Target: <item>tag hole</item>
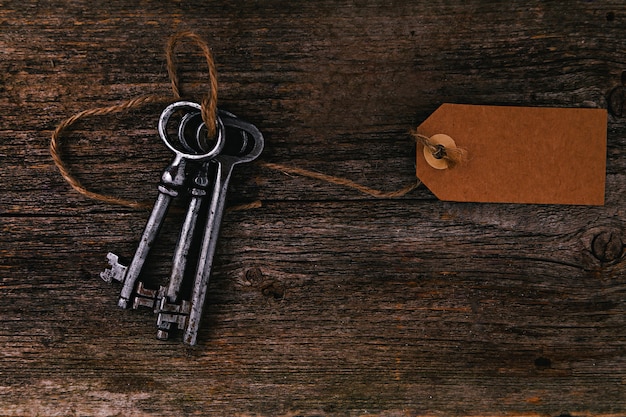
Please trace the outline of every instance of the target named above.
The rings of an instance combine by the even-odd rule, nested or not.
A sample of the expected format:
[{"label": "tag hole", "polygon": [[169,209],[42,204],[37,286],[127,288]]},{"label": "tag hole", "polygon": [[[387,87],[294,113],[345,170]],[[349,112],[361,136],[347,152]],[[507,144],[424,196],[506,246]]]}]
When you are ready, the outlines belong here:
[{"label": "tag hole", "polygon": [[446,155],[446,149],[444,145],[439,144],[437,145],[436,146],[436,151],[432,154],[435,159],[441,159],[445,157]]}]

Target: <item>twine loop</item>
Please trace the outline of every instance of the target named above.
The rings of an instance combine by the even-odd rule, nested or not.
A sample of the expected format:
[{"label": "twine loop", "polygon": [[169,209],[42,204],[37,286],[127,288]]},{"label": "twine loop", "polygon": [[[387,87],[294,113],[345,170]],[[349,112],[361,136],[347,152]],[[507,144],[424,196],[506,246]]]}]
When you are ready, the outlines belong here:
[{"label": "twine loop", "polygon": [[[180,41],[186,38],[194,42],[201,50],[207,64],[209,74],[210,90],[208,94],[203,95],[201,102],[201,112],[202,118],[207,128],[209,137],[214,137],[216,133],[218,82],[217,84],[217,72],[212,54],[208,45],[201,37],[190,31],[184,31],[173,35],[169,39],[166,46],[167,69],[174,98],[165,96],[155,95],[136,97],[111,106],[95,108],[84,110],[60,122],[52,133],[49,148],[52,159],[63,177],[74,190],[91,199],[132,208],[143,209],[149,209],[153,206],[148,203],[134,201],[94,192],[84,187],[78,179],[73,176],[68,166],[61,156],[61,137],[64,132],[79,121],[83,119],[95,116],[104,116],[140,108],[149,104],[166,103],[181,99],[181,88],[175,60],[175,48]],[[407,186],[395,191],[385,192],[362,185],[347,179],[328,175],[298,167],[292,167],[280,164],[257,162],[260,166],[290,174],[294,174],[354,189],[376,198],[396,198],[406,195],[420,185],[422,181],[416,180]],[[261,206],[260,200],[233,208],[229,210],[257,208]],[[452,160],[456,158],[447,149],[443,157]],[[428,144],[427,138],[421,143]]]},{"label": "twine loop", "polygon": [[206,61],[209,73],[210,93],[203,95],[201,102],[201,114],[204,121],[210,138],[215,137],[216,133],[217,104],[218,92],[217,72],[212,53],[207,43],[198,35],[190,31],[184,31],[173,35],[169,39],[166,48],[167,69],[170,80],[173,93],[176,99],[181,99],[181,92],[175,59],[175,54],[174,50],[179,41],[185,38],[189,38],[201,49]]}]

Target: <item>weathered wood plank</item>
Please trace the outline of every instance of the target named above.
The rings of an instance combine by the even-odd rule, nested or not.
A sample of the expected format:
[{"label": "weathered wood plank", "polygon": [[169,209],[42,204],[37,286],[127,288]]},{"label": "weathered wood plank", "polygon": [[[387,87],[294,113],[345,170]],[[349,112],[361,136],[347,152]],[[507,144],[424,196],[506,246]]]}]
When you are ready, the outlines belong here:
[{"label": "weathered wood plank", "polygon": [[[55,2],[9,2],[0,9],[1,198],[0,289],[4,302],[0,308],[0,414],[5,415],[422,415],[620,415],[626,411],[625,254],[626,121],[622,113],[626,12],[620,1],[508,4],[472,2],[246,2],[239,4],[146,1],[136,5],[68,0]],[[443,102],[515,105],[609,108],[606,205],[598,207],[439,203],[424,187],[397,201],[380,201],[333,185],[271,171],[257,164],[243,168],[235,175],[231,204],[261,199],[261,209],[227,213],[198,346],[190,349],[177,342],[156,342],[152,313],[115,309],[117,291],[97,278],[109,250],[131,256],[148,214],[91,201],[70,190],[54,167],[47,151],[48,138],[58,122],[76,112],[145,94],[169,93],[163,49],[168,34],[190,28],[209,40],[218,62],[221,105],[260,126],[268,141],[262,160],[298,166],[348,178],[382,189],[400,188],[413,180],[413,148],[406,133]],[[84,121],[67,138],[64,154],[78,178],[94,190],[128,198],[153,199],[159,172],[171,157],[154,132],[159,105],[124,115]],[[171,215],[145,273],[154,286],[165,279],[182,214]],[[204,62],[191,47],[182,46],[179,55],[185,88],[196,100],[207,87]]]},{"label": "weathered wood plank", "polygon": [[[37,228],[29,218],[20,237],[14,226],[15,242],[23,254],[42,253],[39,259],[4,253],[13,276],[30,277],[26,285],[23,280],[4,280],[5,296],[20,318],[4,321],[3,338],[17,357],[4,365],[8,386],[19,385],[20,378],[34,379],[52,397],[76,402],[78,396],[102,396],[101,401],[112,401],[121,410],[140,409],[156,412],[162,408],[151,401],[191,396],[187,410],[223,407],[227,397],[233,410],[246,404],[253,410],[274,413],[310,407],[346,412],[345,407],[375,411],[392,409],[488,412],[493,401],[507,401],[497,411],[519,411],[521,405],[548,413],[560,410],[564,392],[577,392],[573,398],[587,410],[610,412],[623,399],[622,378],[614,369],[623,366],[623,340],[615,339],[623,327],[623,291],[615,288],[623,274],[623,265],[595,265],[585,246],[585,223],[554,224],[554,211],[547,210],[537,215],[546,231],[543,235],[529,234],[522,219],[502,215],[494,224],[468,223],[466,205],[444,204],[363,203],[370,222],[355,221],[353,204],[310,203],[300,219],[287,213],[297,211],[293,204],[277,203],[252,213],[231,213],[226,223],[199,348],[189,350],[176,343],[159,344],[153,340],[153,316],[114,310],[116,290],[98,281],[92,267],[105,264],[102,255],[114,245],[130,253],[134,243],[104,224],[114,222],[123,230],[137,231],[135,216],[92,215],[42,220]],[[160,278],[166,275],[168,249],[161,247],[149,269]],[[267,403],[267,392],[279,392],[284,403]],[[68,218],[82,236],[66,236]],[[201,398],[207,390],[213,394],[207,404]],[[166,387],[177,387],[169,394],[162,394]],[[52,264],[60,269],[43,272]],[[261,278],[249,271],[262,270]],[[120,390],[130,396],[115,397]],[[29,395],[39,398],[40,389]],[[26,365],[31,373],[20,371]]]}]

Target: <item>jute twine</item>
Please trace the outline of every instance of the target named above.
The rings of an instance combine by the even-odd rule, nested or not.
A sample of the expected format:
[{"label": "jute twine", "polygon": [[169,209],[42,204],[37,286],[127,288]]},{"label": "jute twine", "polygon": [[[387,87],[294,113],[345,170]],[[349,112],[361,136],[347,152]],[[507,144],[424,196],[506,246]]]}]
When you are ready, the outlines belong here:
[{"label": "jute twine", "polygon": [[[175,59],[175,47],[181,40],[186,39],[191,41],[200,48],[208,66],[210,85],[210,92],[201,99],[201,113],[210,137],[215,136],[215,131],[217,112],[217,96],[218,90],[217,73],[213,57],[208,44],[194,32],[184,31],[174,35],[168,40],[166,48],[167,69],[171,84],[173,96],[150,95],[133,98],[112,106],[94,108],[82,111],[60,122],[52,134],[50,145],[50,153],[55,164],[63,177],[74,190],[91,199],[132,208],[145,209],[151,208],[152,204],[125,199],[92,191],[83,186],[77,178],[73,176],[68,166],[61,156],[61,137],[64,132],[80,120],[95,116],[104,116],[140,108],[150,104],[172,102],[181,98],[181,92]],[[398,190],[392,191],[382,191],[362,185],[348,179],[329,175],[301,168],[274,163],[258,162],[263,167],[281,172],[310,178],[354,189],[367,195],[378,198],[395,198],[404,196],[419,186],[422,183],[418,180]],[[463,157],[462,151],[443,149],[438,145],[431,143],[428,138],[415,132],[410,132],[417,142],[428,148],[437,159],[446,159],[450,168],[462,161]],[[261,207],[260,200],[230,209],[247,209]]]}]

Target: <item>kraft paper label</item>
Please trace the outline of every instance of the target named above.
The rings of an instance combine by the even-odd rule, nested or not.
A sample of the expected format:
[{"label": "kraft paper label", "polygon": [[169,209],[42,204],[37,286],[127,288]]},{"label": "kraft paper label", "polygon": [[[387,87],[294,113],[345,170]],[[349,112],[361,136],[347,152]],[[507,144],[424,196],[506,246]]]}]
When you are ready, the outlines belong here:
[{"label": "kraft paper label", "polygon": [[518,107],[444,104],[417,128],[417,133],[427,137],[443,134],[452,138],[457,147],[465,151],[464,161],[448,169],[433,168],[424,158],[424,146],[418,143],[416,175],[439,199],[449,201],[589,205],[603,205],[605,192],[607,111],[603,109]]}]

